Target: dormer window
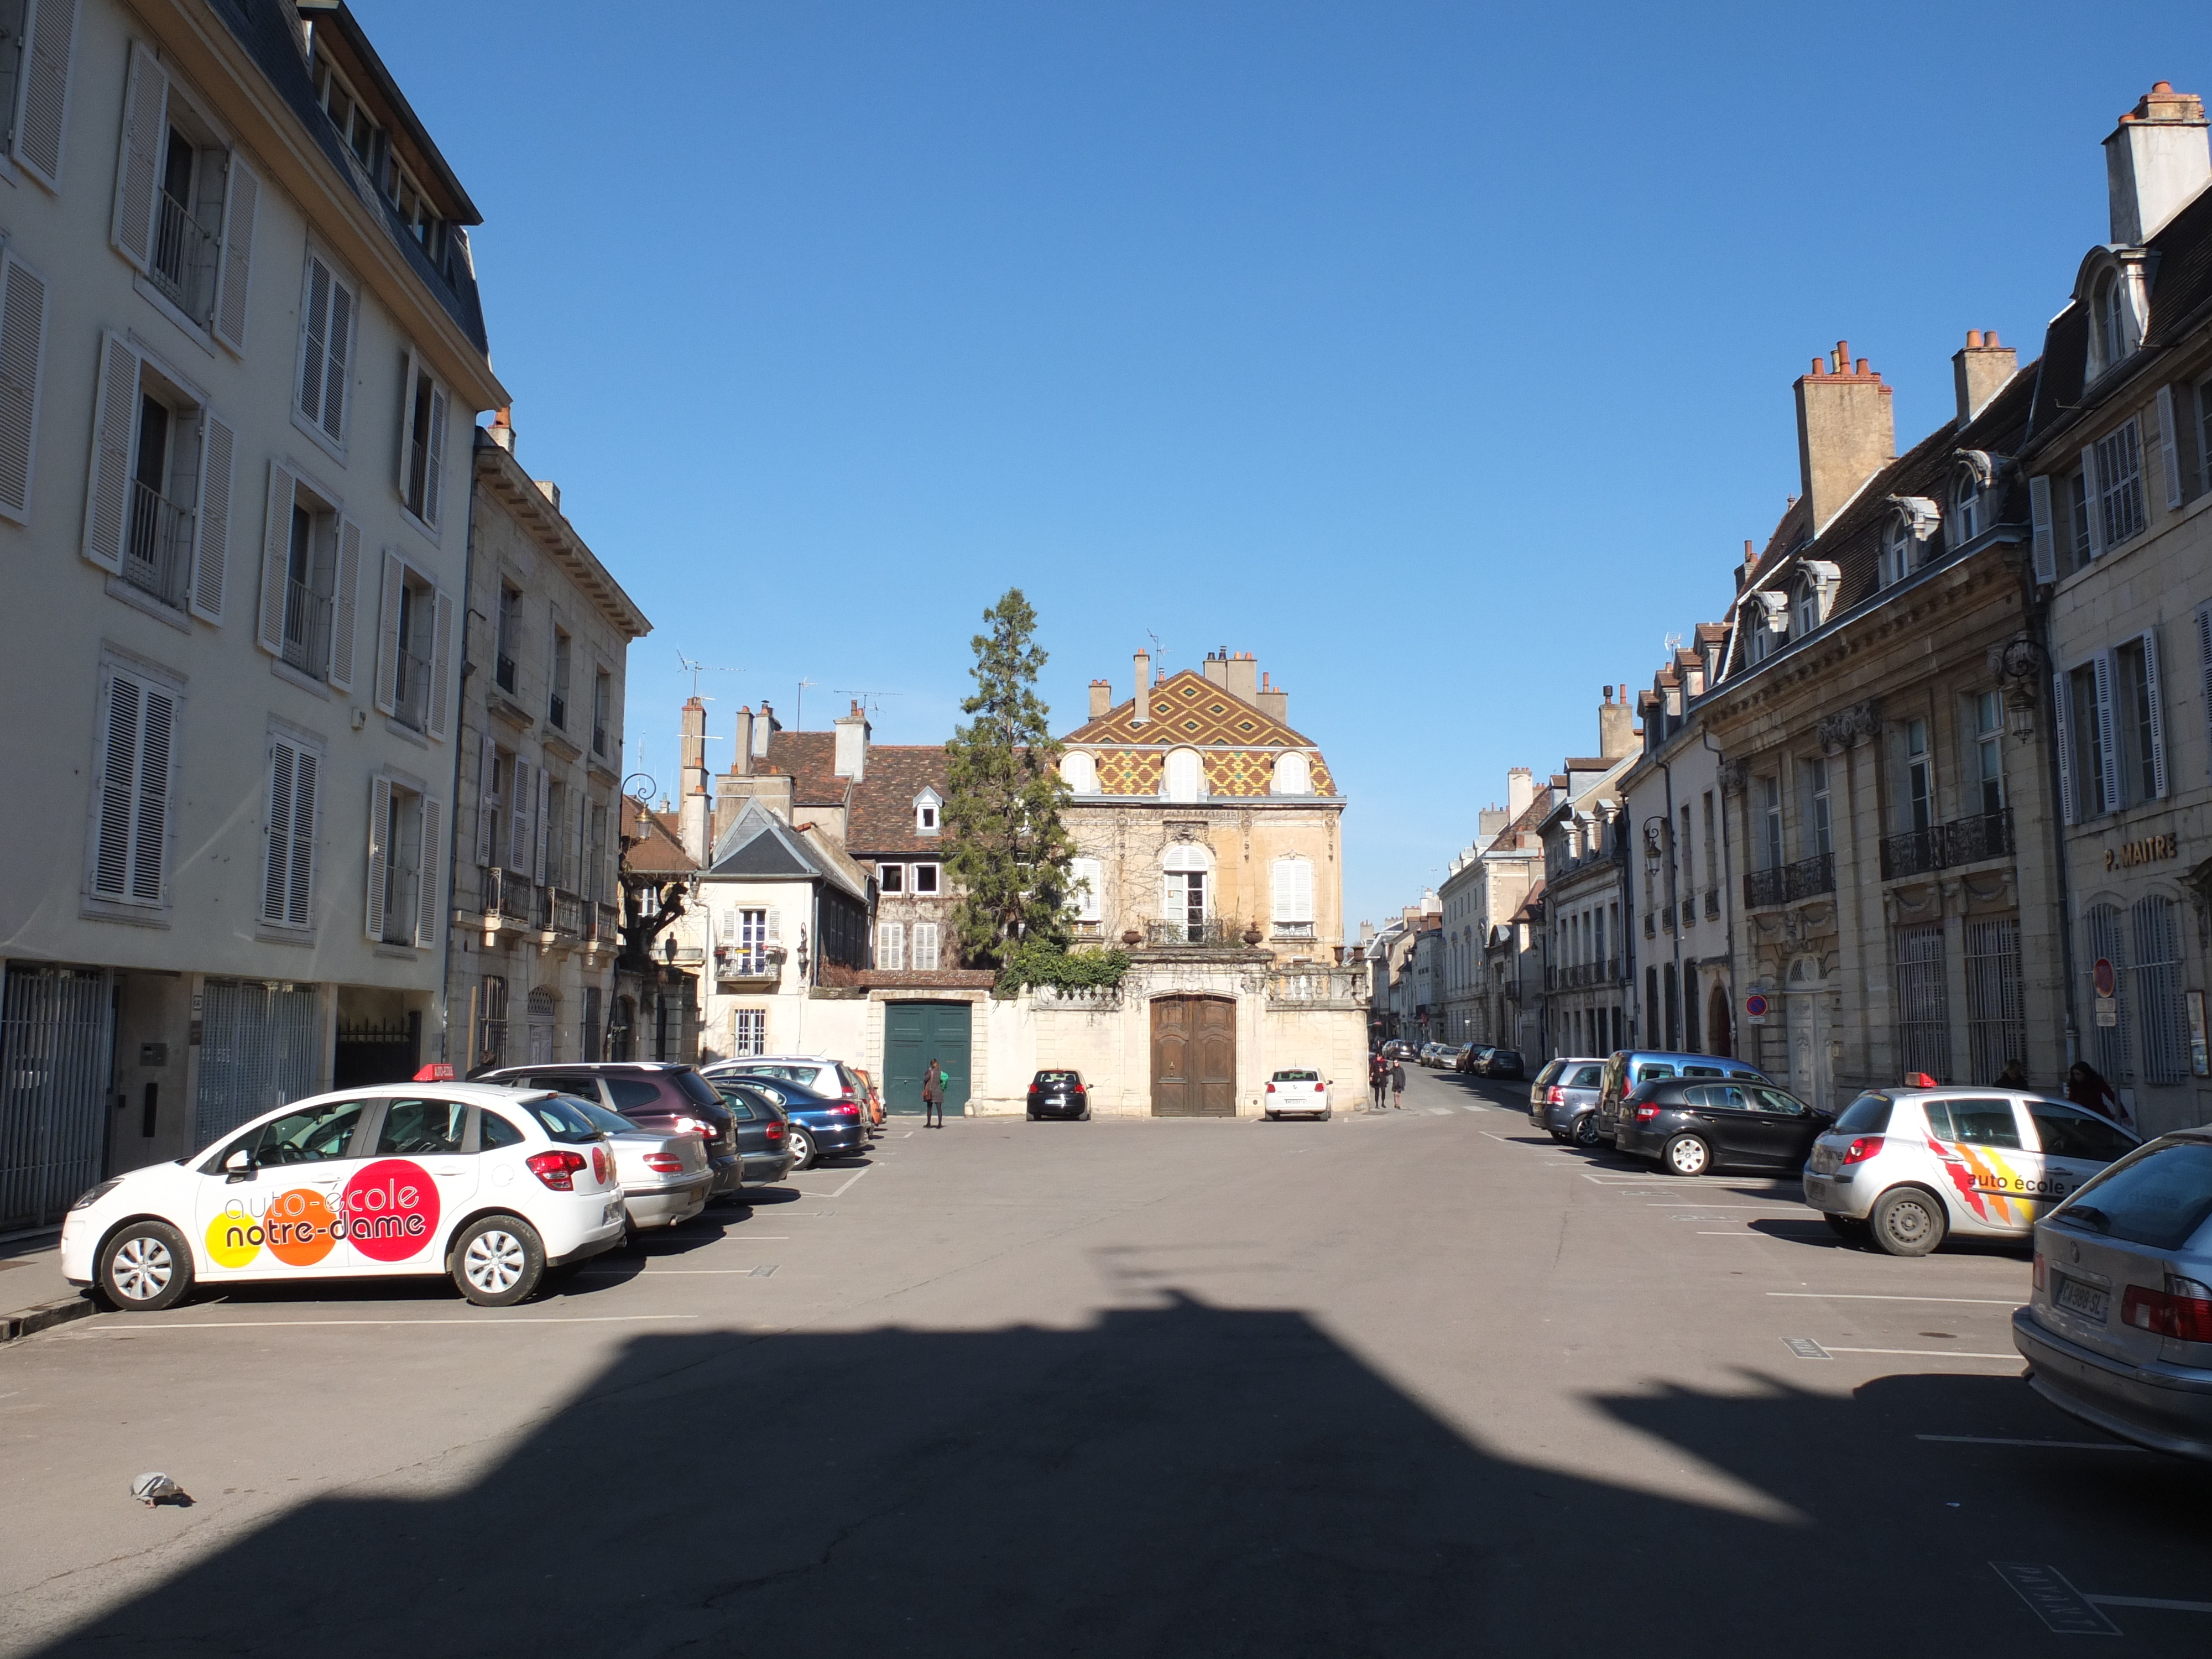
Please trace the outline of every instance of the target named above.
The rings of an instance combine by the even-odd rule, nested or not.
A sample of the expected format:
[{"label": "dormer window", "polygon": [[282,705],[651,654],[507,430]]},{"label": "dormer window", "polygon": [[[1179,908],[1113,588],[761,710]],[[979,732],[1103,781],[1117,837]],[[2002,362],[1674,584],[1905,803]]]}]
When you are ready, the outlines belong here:
[{"label": "dormer window", "polygon": [[1272,793],[1278,795],[1304,795],[1311,793],[1310,772],[1307,757],[1295,750],[1279,755],[1273,767],[1271,786]]},{"label": "dormer window", "polygon": [[2107,271],[2100,278],[2095,289],[2093,307],[2093,327],[2099,352],[2099,369],[2107,369],[2119,362],[2128,353],[2125,305],[2122,283],[2117,272]]},{"label": "dormer window", "polygon": [[1092,795],[1098,793],[1096,758],[1088,752],[1073,750],[1063,756],[1060,768],[1063,782],[1072,793],[1078,795]]},{"label": "dormer window", "polygon": [[1179,748],[1170,751],[1165,757],[1161,793],[1165,799],[1174,801],[1194,802],[1205,799],[1206,792],[1201,757],[1194,749]]},{"label": "dormer window", "polygon": [[922,836],[936,836],[941,834],[941,799],[933,789],[927,788],[914,799],[915,835]]},{"label": "dormer window", "polygon": [[1978,481],[1971,473],[1962,474],[1954,489],[1948,545],[1954,550],[1973,539],[1982,531],[1982,493]]}]

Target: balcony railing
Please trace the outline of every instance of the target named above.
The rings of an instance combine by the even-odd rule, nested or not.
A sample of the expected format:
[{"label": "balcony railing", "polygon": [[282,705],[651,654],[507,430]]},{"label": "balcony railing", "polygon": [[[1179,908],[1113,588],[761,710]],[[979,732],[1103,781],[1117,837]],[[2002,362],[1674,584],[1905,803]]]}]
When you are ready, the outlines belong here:
[{"label": "balcony railing", "polygon": [[619,913],[616,906],[603,902],[595,902],[590,908],[589,924],[592,929],[590,938],[600,945],[611,947],[618,945],[620,942]]},{"label": "balcony railing", "polygon": [[535,885],[526,874],[491,866],[482,869],[482,911],[487,920],[526,924],[531,918],[534,907]]},{"label": "balcony railing", "polygon": [[1835,890],[1834,855],[1829,852],[1767,870],[1747,872],[1745,878],[1745,902],[1749,908],[1770,907]]},{"label": "balcony railing", "polygon": [[567,727],[567,701],[565,696],[556,691],[550,696],[548,714],[550,725],[564,732]]},{"label": "balcony railing", "polygon": [[157,289],[195,321],[205,321],[216,267],[216,238],[192,217],[185,204],[163,190],[157,194],[157,220],[149,276]]},{"label": "balcony railing", "polygon": [[1656,938],[1656,913],[1647,910],[1643,917],[1643,931],[1647,939]]},{"label": "balcony railing", "polygon": [[319,678],[325,673],[329,660],[332,602],[328,596],[317,593],[305,583],[288,580],[283,644],[283,659],[294,668]]},{"label": "balcony railing", "polygon": [[1364,969],[1302,966],[1269,969],[1267,977],[1266,994],[1268,1002],[1297,1006],[1344,1008],[1366,1006],[1366,974]]},{"label": "balcony railing", "polygon": [[385,944],[414,945],[417,922],[416,895],[418,878],[416,871],[393,860],[387,865],[385,873],[384,912],[380,936]]},{"label": "balcony railing", "polygon": [[583,936],[585,902],[575,894],[558,890],[547,889],[550,900],[551,930],[557,935],[568,939],[580,939]]},{"label": "balcony railing", "polygon": [[123,572],[125,580],[169,605],[179,607],[184,602],[193,528],[193,514],[168,501],[148,484],[134,479],[131,487],[131,507]]},{"label": "balcony railing", "polygon": [[404,644],[398,652],[395,681],[395,717],[404,725],[417,731],[424,728],[430,690],[430,661],[427,655],[418,654]]},{"label": "balcony railing", "polygon": [[1881,844],[1881,870],[1885,880],[1927,874],[1938,869],[2009,855],[2014,851],[2008,808],[1994,812],[1980,814],[1885,838]]},{"label": "balcony railing", "polygon": [[1310,921],[1277,921],[1271,924],[1272,936],[1278,939],[1310,941],[1315,938],[1315,924]]},{"label": "balcony railing", "polygon": [[603,722],[594,723],[592,734],[591,748],[593,754],[605,757],[608,753],[608,729]]},{"label": "balcony railing", "polygon": [[1231,918],[1208,917],[1201,921],[1153,920],[1146,923],[1147,943],[1152,946],[1228,947],[1243,945],[1246,925]]}]

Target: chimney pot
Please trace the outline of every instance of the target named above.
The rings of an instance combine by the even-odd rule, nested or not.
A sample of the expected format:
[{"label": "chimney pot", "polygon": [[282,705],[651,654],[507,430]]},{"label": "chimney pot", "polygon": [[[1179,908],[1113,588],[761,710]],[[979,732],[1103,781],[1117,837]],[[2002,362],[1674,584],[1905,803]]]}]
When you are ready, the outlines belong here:
[{"label": "chimney pot", "polygon": [[1982,337],[1981,331],[1975,329],[1967,330],[1966,343],[1967,349],[1979,349],[1982,344]]},{"label": "chimney pot", "polygon": [[1856,374],[1850,373],[1849,342],[1838,340],[1834,357],[1836,374],[1804,376],[1796,382],[1796,393],[1802,483],[1810,508],[1813,535],[1821,534],[1844,505],[1882,466],[1895,459],[1893,416],[1887,388],[1868,372],[1867,359],[1856,360]]},{"label": "chimney pot", "polygon": [[2208,130],[2201,97],[2174,92],[2167,82],[2155,84],[2119,122],[2105,141],[2112,243],[2133,246],[2147,241],[2212,179],[2212,148],[2208,148]]}]

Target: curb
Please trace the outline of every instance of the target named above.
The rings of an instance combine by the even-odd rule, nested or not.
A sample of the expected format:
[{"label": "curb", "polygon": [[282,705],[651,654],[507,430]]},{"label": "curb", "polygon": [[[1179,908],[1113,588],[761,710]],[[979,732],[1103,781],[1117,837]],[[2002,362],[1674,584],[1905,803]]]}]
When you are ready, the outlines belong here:
[{"label": "curb", "polygon": [[76,1295],[0,1316],[0,1344],[5,1344],[53,1327],[64,1324],[92,1315],[99,1310],[88,1296]]}]

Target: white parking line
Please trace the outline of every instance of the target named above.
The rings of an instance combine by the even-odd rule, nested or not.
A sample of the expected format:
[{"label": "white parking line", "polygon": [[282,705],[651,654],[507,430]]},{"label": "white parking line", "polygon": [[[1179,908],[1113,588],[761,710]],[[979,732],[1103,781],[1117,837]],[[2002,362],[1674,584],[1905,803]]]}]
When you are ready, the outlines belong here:
[{"label": "white parking line", "polygon": [[1783,1206],[1751,1205],[1705,1204],[1692,1200],[1674,1201],[1650,1201],[1650,1207],[1692,1208],[1701,1210],[1755,1211],[1790,1213]]},{"label": "white parking line", "polygon": [[307,1327],[437,1327],[445,1328],[481,1330],[523,1324],[607,1322],[633,1322],[673,1320],[696,1320],[703,1316],[689,1313],[584,1316],[449,1317],[425,1319],[373,1319],[369,1320],[278,1319],[253,1321],[151,1323],[134,1320],[125,1328],[100,1324],[88,1328],[82,1336],[64,1340],[91,1340],[96,1337],[112,1338],[146,1331],[180,1331],[224,1328],[274,1329]]},{"label": "white parking line", "polygon": [[1823,1345],[1832,1353],[1853,1353],[2001,1360],[2020,1363],[2021,1357],[2017,1353],[1989,1353],[1963,1351],[1911,1350],[1890,1348],[1849,1347]]},{"label": "white parking line", "polygon": [[2000,1445],[2052,1449],[2083,1449],[2128,1453],[2142,1453],[2145,1448],[2118,1443],[2063,1441],[1958,1435],[1916,1434],[1915,1438],[1921,1442]]},{"label": "white parking line", "polygon": [[1697,1236],[1710,1237],[1726,1237],[1748,1238],[1762,1238],[1767,1236],[1746,1229],[1730,1229],[1722,1231],[1701,1230]]},{"label": "white parking line", "polygon": [[1862,1299],[1970,1305],[1986,1305],[2012,1308],[2021,1305],[2021,1298],[1972,1298],[1876,1293],[1785,1292],[1768,1291],[1768,1297],[1796,1299]]},{"label": "white parking line", "polygon": [[1432,1107],[1428,1109],[1431,1115],[1451,1115],[1449,1109],[1445,1107]]},{"label": "white parking line", "polygon": [[[2212,1613],[2212,1602],[2155,1598],[2111,1595],[2083,1593],[2083,1600],[2101,1606],[2115,1606]],[[2138,1449],[2130,1447],[2118,1449]]]}]

